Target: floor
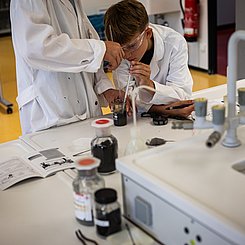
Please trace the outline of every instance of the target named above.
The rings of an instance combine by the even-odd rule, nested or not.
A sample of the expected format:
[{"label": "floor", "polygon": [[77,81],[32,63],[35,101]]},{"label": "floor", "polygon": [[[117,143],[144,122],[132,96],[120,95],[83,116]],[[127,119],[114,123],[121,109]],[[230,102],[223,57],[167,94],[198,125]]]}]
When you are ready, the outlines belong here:
[{"label": "floor", "polygon": [[17,95],[16,83],[15,68],[15,61],[14,56],[13,49],[10,37],[0,38],[0,80],[2,84],[2,88],[4,96],[4,98],[14,104],[13,109],[13,114],[6,114],[6,108],[0,106],[0,143],[16,139],[21,135],[21,130],[20,126],[18,108],[15,100]]},{"label": "floor", "polygon": [[[0,143],[1,143],[16,139],[21,135],[21,131],[19,117],[18,108],[15,100],[17,95],[16,81],[15,70],[15,62],[12,44],[10,37],[2,37],[0,40],[0,81],[2,82],[2,86],[4,98],[8,100],[14,104],[12,114],[6,114],[6,108],[0,106]],[[226,83],[226,77],[221,75],[209,75],[205,72],[195,71],[197,70],[191,70],[194,82],[193,91],[201,90],[202,89],[219,85]],[[108,109],[104,109],[104,112],[108,112]]]}]

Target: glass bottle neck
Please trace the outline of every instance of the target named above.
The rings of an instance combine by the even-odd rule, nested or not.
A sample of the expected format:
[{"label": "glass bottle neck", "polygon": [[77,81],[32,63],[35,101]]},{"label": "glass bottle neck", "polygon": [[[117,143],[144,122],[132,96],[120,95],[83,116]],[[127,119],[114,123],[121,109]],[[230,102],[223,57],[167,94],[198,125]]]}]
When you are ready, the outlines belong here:
[{"label": "glass bottle neck", "polygon": [[111,135],[111,131],[109,127],[107,128],[96,128],[96,135],[97,137],[110,136]]},{"label": "glass bottle neck", "polygon": [[78,170],[78,173],[80,177],[87,177],[92,176],[97,174],[97,168],[93,168],[95,169],[85,170]]}]

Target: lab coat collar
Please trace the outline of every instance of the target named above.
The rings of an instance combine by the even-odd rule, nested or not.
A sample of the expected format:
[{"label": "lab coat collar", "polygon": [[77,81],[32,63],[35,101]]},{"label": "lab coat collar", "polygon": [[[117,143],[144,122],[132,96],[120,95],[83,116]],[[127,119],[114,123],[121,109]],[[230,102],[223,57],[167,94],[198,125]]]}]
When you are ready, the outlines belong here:
[{"label": "lab coat collar", "polygon": [[162,37],[160,36],[164,34],[162,34],[160,35],[159,33],[154,26],[155,25],[149,24],[149,27],[152,28],[154,41],[154,53],[152,58],[154,61],[150,63],[151,73],[151,77],[152,79],[159,73],[160,69],[159,65],[161,64],[158,61],[162,59],[164,55],[164,43]]},{"label": "lab coat collar", "polygon": [[69,0],[59,0],[61,1],[63,5],[65,5],[70,12],[76,17],[76,14],[74,8]]}]

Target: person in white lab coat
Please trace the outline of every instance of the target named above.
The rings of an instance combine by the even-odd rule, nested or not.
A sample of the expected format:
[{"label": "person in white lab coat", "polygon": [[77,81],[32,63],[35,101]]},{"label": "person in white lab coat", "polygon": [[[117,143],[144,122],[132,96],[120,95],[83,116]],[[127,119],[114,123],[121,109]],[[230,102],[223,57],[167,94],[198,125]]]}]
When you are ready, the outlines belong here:
[{"label": "person in white lab coat", "polygon": [[100,41],[98,35],[92,26],[83,10],[82,0],[12,0],[10,8],[12,32],[12,36],[16,60],[18,95],[17,100],[20,111],[20,117],[23,134],[45,129],[50,127],[69,123],[91,117],[102,115],[101,106],[112,102],[118,95],[118,91],[114,90],[111,82],[107,77],[103,70],[102,61],[105,60],[109,61],[111,69],[115,69],[120,63],[123,57],[124,53],[120,45],[117,43],[109,41]]},{"label": "person in white lab coat", "polygon": [[[172,29],[164,26],[153,24],[149,24],[148,16],[143,4],[135,0],[123,0],[113,5],[106,11],[104,19],[106,35],[110,41],[111,32],[113,33],[114,41],[119,42],[122,46],[125,53],[125,59],[118,68],[119,83],[125,87],[128,79],[129,73],[135,78],[137,85],[146,85],[156,89],[156,93],[142,89],[139,94],[140,100],[136,102],[140,108],[145,111],[173,116],[180,116],[187,117],[194,109],[193,101],[190,98],[192,94],[192,89],[193,81],[188,66],[188,55],[187,44],[183,36]],[[178,106],[183,107],[185,108],[178,108]]]}]

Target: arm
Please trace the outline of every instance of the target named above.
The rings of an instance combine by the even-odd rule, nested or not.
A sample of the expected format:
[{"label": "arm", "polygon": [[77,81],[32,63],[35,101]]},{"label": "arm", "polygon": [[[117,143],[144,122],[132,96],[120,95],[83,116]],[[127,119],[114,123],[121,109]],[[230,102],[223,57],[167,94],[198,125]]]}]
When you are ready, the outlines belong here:
[{"label": "arm", "polygon": [[[108,77],[103,71],[103,69],[101,69],[94,75],[96,76],[95,83],[95,89],[96,93],[100,95],[105,99],[107,99],[101,101],[102,105],[106,106],[109,104],[110,107],[112,107],[114,100],[119,98],[123,101],[125,93],[124,92],[125,86],[126,86],[129,74],[129,69],[127,64],[124,59],[123,61],[117,69],[117,71],[113,73],[114,77],[113,78],[114,83],[108,79]],[[129,98],[127,98],[126,103],[126,110],[129,116],[130,114],[131,116],[131,102]],[[117,79],[115,75],[117,73],[119,81],[115,80]],[[120,92],[118,91],[121,90]]]},{"label": "arm", "polygon": [[[140,91],[140,97],[142,101],[145,105],[142,107],[148,107],[148,110],[152,104],[156,105],[167,104],[175,101],[189,99],[191,95],[192,91],[192,86],[193,82],[187,63],[187,45],[185,41],[182,36],[174,34],[175,35],[170,36],[171,40],[167,40],[164,47],[165,52],[162,60],[155,61],[154,58],[151,63],[151,67],[147,65],[143,64],[139,62],[132,62],[131,73],[135,75],[137,79],[139,85],[146,85],[156,89],[156,92],[152,92],[144,90]],[[159,70],[155,75],[151,74],[150,68],[155,70]]]},{"label": "arm", "polygon": [[[68,72],[79,72],[83,71],[90,72],[96,72],[100,67],[103,59],[106,53],[106,44],[102,41],[94,39],[79,39],[78,28],[76,21],[76,17],[70,13],[64,12],[60,9],[63,20],[71,24],[68,28],[69,34],[65,33],[60,33],[59,27],[55,27],[50,23],[56,23],[56,13],[51,9],[48,10],[48,6],[53,4],[43,0],[36,1],[14,0],[11,3],[11,16],[13,39],[15,48],[29,65],[34,68],[53,71]],[[92,28],[89,22],[82,24],[87,26]],[[61,22],[56,25],[64,25]]]},{"label": "arm", "polygon": [[[108,104],[110,108],[112,108],[114,101],[119,98],[122,102],[124,99],[125,92],[121,90],[120,92],[119,89],[117,87],[113,86],[112,82],[108,79],[107,75],[104,73],[103,69],[101,69],[96,73],[95,86],[95,90],[96,92],[99,96],[101,105],[104,106],[108,106]],[[126,107],[125,107],[128,114],[130,116],[132,112],[131,103],[131,102],[128,96],[126,102]]]},{"label": "arm", "polygon": [[180,101],[168,104],[169,105],[152,105],[148,112],[152,113],[156,113],[161,115],[165,115],[169,117],[176,117],[176,116],[185,118],[189,116],[194,109],[194,101],[192,100],[183,100],[185,101]]},{"label": "arm", "polygon": [[155,104],[169,103],[175,101],[188,99],[191,98],[193,81],[188,67],[188,55],[187,44],[182,36],[178,35],[178,37],[176,37],[175,44],[172,49],[171,54],[169,58],[168,71],[165,81],[160,82],[154,81],[155,87],[157,92],[150,102],[150,103]]}]

